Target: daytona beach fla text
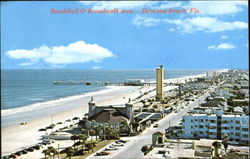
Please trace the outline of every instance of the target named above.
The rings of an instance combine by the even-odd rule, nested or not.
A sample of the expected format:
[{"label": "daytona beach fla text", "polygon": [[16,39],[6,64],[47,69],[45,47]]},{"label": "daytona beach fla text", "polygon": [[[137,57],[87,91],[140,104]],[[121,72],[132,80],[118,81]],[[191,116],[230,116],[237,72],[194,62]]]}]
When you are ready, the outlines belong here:
[{"label": "daytona beach fla text", "polygon": [[96,10],[91,8],[85,9],[86,8],[81,8],[69,9],[71,8],[65,9],[67,8],[61,9],[63,10],[51,8],[50,11],[51,14],[75,14],[96,13],[144,13],[148,14],[159,13],[196,13],[194,14],[200,13],[199,9],[195,8],[185,9],[184,8],[180,9],[175,9],[171,8],[165,9],[150,9],[142,8],[140,11],[136,10],[125,10],[127,9],[120,10],[117,8],[115,8],[111,10],[106,9]]}]

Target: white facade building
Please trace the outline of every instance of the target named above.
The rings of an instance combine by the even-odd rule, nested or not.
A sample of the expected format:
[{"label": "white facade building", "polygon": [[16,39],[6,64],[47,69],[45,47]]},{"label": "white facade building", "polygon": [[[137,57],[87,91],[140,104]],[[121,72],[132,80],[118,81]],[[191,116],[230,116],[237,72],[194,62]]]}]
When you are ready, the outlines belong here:
[{"label": "white facade building", "polygon": [[247,115],[225,115],[222,111],[218,111],[216,112],[218,113],[209,115],[207,114],[189,114],[185,116],[184,115],[182,119],[183,121],[183,132],[182,136],[191,138],[194,137],[207,138],[218,139],[222,139],[223,137],[228,136],[230,141],[235,141],[241,143],[249,143],[249,116]]}]

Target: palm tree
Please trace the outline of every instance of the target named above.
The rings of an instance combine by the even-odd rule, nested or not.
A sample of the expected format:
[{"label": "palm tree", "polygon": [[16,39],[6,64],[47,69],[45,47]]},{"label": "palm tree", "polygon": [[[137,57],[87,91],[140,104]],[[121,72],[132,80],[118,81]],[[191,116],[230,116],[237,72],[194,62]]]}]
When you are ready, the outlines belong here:
[{"label": "palm tree", "polygon": [[88,136],[88,130],[86,129],[81,129],[83,135],[84,134]]},{"label": "palm tree", "polygon": [[84,134],[80,134],[82,135],[79,135],[79,140],[81,140],[82,148],[83,150],[83,146],[84,146],[86,141],[88,138],[88,136]]},{"label": "palm tree", "polygon": [[53,159],[54,159],[55,155],[59,153],[57,149],[51,146],[47,148],[49,149],[48,150],[51,152],[49,153],[53,155]]},{"label": "palm tree", "polygon": [[97,136],[99,136],[100,128],[101,127],[95,126],[94,129],[96,137],[96,142],[97,140]]},{"label": "palm tree", "polygon": [[74,153],[74,149],[71,147],[70,147],[66,149],[66,153],[69,158],[70,159],[71,159],[71,155],[72,157]]},{"label": "palm tree", "polygon": [[225,149],[225,154],[228,147],[228,136],[224,136],[226,137],[223,137],[223,139],[222,143]]},{"label": "palm tree", "polygon": [[220,156],[220,152],[219,151],[221,147],[221,143],[220,143],[216,141],[212,143],[212,144],[214,148],[214,154],[213,158],[219,158]]},{"label": "palm tree", "polygon": [[70,137],[72,138],[70,139],[74,141],[74,146],[73,144],[75,150],[75,141],[78,140],[79,139],[78,135],[73,135]]},{"label": "palm tree", "polygon": [[110,139],[112,128],[109,126],[107,127],[106,127],[105,131],[106,129],[106,134],[108,138],[109,141]]},{"label": "palm tree", "polygon": [[91,129],[89,132],[89,133],[91,136],[91,140],[92,142],[92,137],[95,133],[95,131]]},{"label": "palm tree", "polygon": [[147,147],[146,145],[142,147],[141,150],[144,154],[145,156],[149,151],[150,150],[148,146]]},{"label": "palm tree", "polygon": [[90,149],[91,149],[93,153],[93,147],[94,147],[92,143],[88,143],[85,145],[88,149],[88,153]]},{"label": "palm tree", "polygon": [[45,159],[48,157],[46,156],[50,156],[50,150],[48,149],[46,149],[41,152],[44,153],[45,157]]}]

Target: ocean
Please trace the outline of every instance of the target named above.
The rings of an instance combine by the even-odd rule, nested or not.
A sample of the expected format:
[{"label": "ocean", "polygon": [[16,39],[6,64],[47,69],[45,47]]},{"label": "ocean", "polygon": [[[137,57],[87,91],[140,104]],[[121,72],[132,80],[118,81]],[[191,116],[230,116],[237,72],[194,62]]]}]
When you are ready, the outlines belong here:
[{"label": "ocean", "polygon": [[[155,70],[65,70],[61,69],[41,70],[34,69],[32,70],[1,70],[1,97],[2,123],[16,120],[20,118],[24,115],[22,111],[25,111],[25,107],[30,110],[40,106],[39,103],[42,103],[77,95],[84,95],[88,96],[89,93],[95,94],[95,92],[101,91],[107,89],[107,87],[103,86],[70,85],[54,85],[52,81],[59,80],[64,81],[68,80],[81,81],[90,81],[97,82],[95,81],[103,82],[107,81],[112,82],[123,82],[129,79],[143,79],[146,81],[155,81]],[[194,75],[203,74],[211,70],[165,70],[165,79],[175,78]],[[62,112],[63,108],[60,108],[61,110],[57,109]],[[27,107],[31,105],[33,107]]]}]

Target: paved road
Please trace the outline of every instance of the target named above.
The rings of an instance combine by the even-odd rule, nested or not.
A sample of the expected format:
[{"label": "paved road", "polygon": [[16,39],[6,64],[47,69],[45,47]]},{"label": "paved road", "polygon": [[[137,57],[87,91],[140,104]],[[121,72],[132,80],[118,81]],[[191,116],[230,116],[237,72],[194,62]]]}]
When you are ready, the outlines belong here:
[{"label": "paved road", "polygon": [[[142,134],[138,136],[132,137],[125,137],[121,139],[128,140],[130,141],[126,143],[124,147],[122,147],[115,151],[111,152],[111,154],[107,156],[94,156],[94,154],[86,158],[90,159],[109,158],[120,159],[143,158],[144,156],[142,152],[141,151],[142,146],[146,145],[150,145],[152,142],[152,134],[158,131],[165,132],[165,128],[166,130],[169,126],[177,126],[180,122],[182,118],[182,116],[186,114],[189,110],[191,110],[196,107],[198,107],[200,103],[206,99],[209,95],[209,93],[205,93],[205,94],[194,101],[190,103],[182,109],[177,113],[173,113],[169,114],[164,118],[158,122],[159,126],[158,128],[154,128],[147,130]],[[210,91],[211,91],[215,90],[214,89],[213,87]]]},{"label": "paved road", "polygon": [[153,143],[152,142],[152,134],[158,131],[165,132],[165,129],[169,127],[169,121],[171,125],[171,126],[175,126],[179,124],[181,120],[183,115],[184,115],[190,110],[199,105],[199,101],[200,102],[204,101],[209,94],[207,93],[202,96],[198,98],[198,99],[191,103],[183,109],[178,113],[172,113],[168,115],[163,119],[160,121],[159,122],[159,128],[154,128],[142,135],[130,138],[130,142],[127,143],[126,146],[115,152],[109,156],[106,157],[111,158],[119,159],[130,158],[141,158],[143,157],[143,153],[141,151],[142,146]]}]

